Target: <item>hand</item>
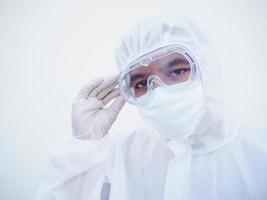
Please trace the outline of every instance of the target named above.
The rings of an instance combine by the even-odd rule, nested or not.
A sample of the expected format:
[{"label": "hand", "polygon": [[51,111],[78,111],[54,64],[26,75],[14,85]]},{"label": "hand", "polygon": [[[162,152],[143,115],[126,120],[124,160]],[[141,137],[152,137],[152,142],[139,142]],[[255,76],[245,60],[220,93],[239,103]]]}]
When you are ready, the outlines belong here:
[{"label": "hand", "polygon": [[[112,76],[106,79],[100,78],[94,79],[83,86],[78,95],[72,104],[72,127],[73,135],[78,138],[83,139],[99,139],[107,134],[122,108],[125,103],[124,99],[120,94],[118,88],[114,88],[117,86],[117,76]],[[113,100],[115,99],[109,107],[105,108],[106,104]]]}]

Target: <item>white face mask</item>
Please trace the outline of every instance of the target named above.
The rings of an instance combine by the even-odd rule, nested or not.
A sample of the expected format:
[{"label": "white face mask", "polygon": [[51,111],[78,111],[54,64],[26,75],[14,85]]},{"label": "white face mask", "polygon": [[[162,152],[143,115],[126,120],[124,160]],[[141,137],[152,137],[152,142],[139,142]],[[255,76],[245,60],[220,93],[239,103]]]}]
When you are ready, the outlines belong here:
[{"label": "white face mask", "polygon": [[187,82],[168,86],[158,87],[154,89],[144,97],[140,97],[139,101],[145,100],[148,102],[146,104],[142,104],[136,105],[142,118],[147,125],[153,128],[165,139],[175,139],[187,137],[192,135],[200,118],[200,116],[203,104],[203,91],[201,82],[198,80],[189,83]]}]

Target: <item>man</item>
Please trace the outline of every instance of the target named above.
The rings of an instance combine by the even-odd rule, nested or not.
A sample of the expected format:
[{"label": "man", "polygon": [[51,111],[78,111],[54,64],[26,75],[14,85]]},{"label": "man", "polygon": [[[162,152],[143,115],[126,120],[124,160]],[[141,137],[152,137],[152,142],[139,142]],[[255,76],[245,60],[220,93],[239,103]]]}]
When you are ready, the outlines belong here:
[{"label": "man", "polygon": [[[73,103],[72,115],[73,137],[68,138],[52,147],[50,155],[50,167],[38,193],[38,199],[76,200],[81,199],[102,199],[106,193],[111,200],[210,200],[247,200],[251,199],[258,200],[267,199],[267,160],[266,131],[262,129],[248,128],[241,127],[224,113],[224,106],[222,94],[222,82],[220,67],[210,43],[204,31],[191,21],[187,19],[177,17],[171,18],[151,17],[138,24],[123,37],[116,51],[116,57],[120,73],[119,77],[113,77],[106,79],[98,78],[85,85]],[[112,140],[109,137],[109,130],[126,101],[137,107],[143,120],[148,127],[140,129]],[[115,98],[109,107],[104,106]],[[116,88],[118,83],[120,90]]]}]

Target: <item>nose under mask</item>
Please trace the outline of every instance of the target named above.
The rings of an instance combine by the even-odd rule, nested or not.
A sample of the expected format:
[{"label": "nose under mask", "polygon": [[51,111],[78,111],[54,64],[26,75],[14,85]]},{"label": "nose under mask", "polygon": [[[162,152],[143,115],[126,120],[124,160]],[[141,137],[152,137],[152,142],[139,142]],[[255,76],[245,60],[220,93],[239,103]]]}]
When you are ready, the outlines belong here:
[{"label": "nose under mask", "polygon": [[203,90],[202,85],[200,80],[196,80],[192,82],[188,82],[167,86],[163,86],[157,87],[153,89],[146,95],[138,98],[138,102],[141,102],[137,106],[140,115],[144,122],[149,126],[155,129],[159,133],[162,138],[167,139],[173,139],[184,138],[189,136],[193,134],[195,130],[201,115],[201,111],[203,106]]}]

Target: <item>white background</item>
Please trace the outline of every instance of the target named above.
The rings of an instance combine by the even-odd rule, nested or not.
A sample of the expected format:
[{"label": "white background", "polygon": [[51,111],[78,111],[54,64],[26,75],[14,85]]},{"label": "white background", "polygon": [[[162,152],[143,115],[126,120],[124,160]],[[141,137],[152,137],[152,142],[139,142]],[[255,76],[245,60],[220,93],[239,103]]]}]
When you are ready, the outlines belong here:
[{"label": "white background", "polygon": [[[47,162],[47,147],[56,139],[71,133],[70,118],[71,103],[82,85],[89,80],[97,76],[105,76],[117,72],[114,57],[114,48],[120,37],[132,26],[145,17],[150,15],[173,14],[189,15],[201,22],[208,30],[212,38],[220,60],[223,65],[227,106],[233,116],[245,121],[263,125],[267,124],[267,75],[267,2],[263,0],[225,0],[221,1],[211,0],[172,0],[158,1],[154,0],[116,1],[77,1],[40,0],[31,1],[0,0],[0,142],[0,200],[33,199],[41,177],[45,170]],[[130,106],[126,106],[113,127],[113,132],[127,132],[134,129],[140,122],[134,109]]]}]

